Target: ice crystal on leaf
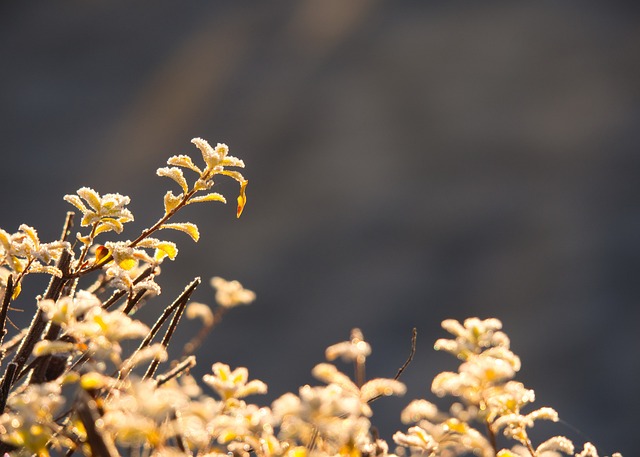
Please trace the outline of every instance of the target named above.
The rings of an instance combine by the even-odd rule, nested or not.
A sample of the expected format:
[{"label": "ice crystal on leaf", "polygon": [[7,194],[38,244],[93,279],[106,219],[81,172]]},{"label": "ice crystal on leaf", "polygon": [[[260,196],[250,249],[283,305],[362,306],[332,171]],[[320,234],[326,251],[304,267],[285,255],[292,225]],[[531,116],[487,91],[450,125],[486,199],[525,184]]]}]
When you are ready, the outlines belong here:
[{"label": "ice crystal on leaf", "polygon": [[134,220],[133,214],[126,207],[130,202],[130,198],[116,193],[110,193],[106,194],[101,197],[98,192],[88,187],[83,187],[77,190],[77,195],[66,195],[64,199],[76,207],[82,213],[81,226],[96,225],[96,234],[105,231],[113,230],[117,233],[121,233],[123,229],[123,224]]}]

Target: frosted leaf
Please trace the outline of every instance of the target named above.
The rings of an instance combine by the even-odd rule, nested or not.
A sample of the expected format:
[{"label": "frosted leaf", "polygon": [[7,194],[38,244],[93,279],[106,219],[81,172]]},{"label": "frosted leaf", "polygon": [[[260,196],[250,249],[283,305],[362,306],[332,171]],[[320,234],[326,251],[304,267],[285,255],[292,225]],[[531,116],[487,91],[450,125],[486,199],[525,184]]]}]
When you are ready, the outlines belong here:
[{"label": "frosted leaf", "polygon": [[167,160],[168,165],[173,165],[182,167],[190,169],[200,175],[202,172],[192,161],[190,157],[186,155],[177,155],[171,157]]},{"label": "frosted leaf", "polygon": [[205,195],[192,197],[188,202],[188,204],[200,202],[213,201],[219,201],[226,204],[226,200],[224,196],[218,193],[211,193]]},{"label": "frosted leaf", "polygon": [[555,436],[540,444],[536,449],[536,454],[541,454],[548,451],[557,451],[562,452],[569,455],[574,453],[574,446],[572,442],[567,438],[563,436]]},{"label": "frosted leaf", "polygon": [[200,235],[199,234],[198,228],[195,224],[187,222],[182,223],[167,223],[160,226],[160,229],[171,229],[181,231],[188,234],[196,243],[199,239]]},{"label": "frosted leaf", "polygon": [[165,167],[157,169],[157,175],[160,176],[168,177],[172,179],[177,182],[185,193],[188,192],[188,185],[186,180],[181,169],[176,167]]}]

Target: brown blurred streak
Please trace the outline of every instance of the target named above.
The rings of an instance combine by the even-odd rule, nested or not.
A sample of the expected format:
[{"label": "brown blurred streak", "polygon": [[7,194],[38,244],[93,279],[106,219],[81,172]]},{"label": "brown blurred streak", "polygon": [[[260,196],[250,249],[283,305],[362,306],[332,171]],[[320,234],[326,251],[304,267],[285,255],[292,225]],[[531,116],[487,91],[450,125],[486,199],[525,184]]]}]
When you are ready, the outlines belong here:
[{"label": "brown blurred streak", "polygon": [[[104,162],[126,158],[127,165],[134,169],[148,168],[154,151],[165,151],[167,146],[180,131],[189,131],[189,127],[205,109],[215,105],[216,101],[246,58],[250,58],[255,43],[252,39],[252,29],[261,18],[260,11],[239,8],[221,19],[217,16],[205,21],[170,55],[124,111],[123,115],[107,133],[104,157]],[[277,90],[281,96],[277,107],[270,106],[270,110],[283,110],[268,117],[273,120],[287,121],[300,86],[350,34],[362,24],[378,0],[326,0],[320,1],[309,0],[295,4],[288,23],[276,39],[302,57],[298,60],[294,79],[285,90]],[[269,127],[275,127],[268,121]]]},{"label": "brown blurred streak", "polygon": [[377,0],[353,0],[349,1],[339,0],[308,0],[299,3],[292,15],[287,32],[291,41],[299,46],[301,50],[312,55],[316,61],[328,54],[349,36],[351,32],[359,26],[368,15]]},{"label": "brown blurred streak", "polygon": [[[355,0],[351,1],[337,0],[306,0],[297,2],[280,34],[278,46],[286,55],[284,62],[285,69],[269,77],[265,92],[277,95],[277,103],[269,103],[264,105],[251,107],[252,123],[252,138],[262,146],[268,144],[271,137],[279,132],[287,131],[299,113],[300,106],[297,102],[304,91],[308,89],[307,85],[309,80],[328,60],[339,47],[350,39],[375,12],[380,0]],[[288,154],[280,154],[282,158]]]},{"label": "brown blurred streak", "polygon": [[205,21],[188,36],[182,44],[175,49],[125,109],[124,113],[108,132],[104,155],[109,161],[126,158],[127,165],[134,169],[149,168],[145,162],[152,160],[154,150],[166,152],[166,146],[177,133],[188,129],[206,105],[214,103],[250,49],[250,30],[255,17],[247,16],[244,11],[227,17],[221,22],[218,17]]}]

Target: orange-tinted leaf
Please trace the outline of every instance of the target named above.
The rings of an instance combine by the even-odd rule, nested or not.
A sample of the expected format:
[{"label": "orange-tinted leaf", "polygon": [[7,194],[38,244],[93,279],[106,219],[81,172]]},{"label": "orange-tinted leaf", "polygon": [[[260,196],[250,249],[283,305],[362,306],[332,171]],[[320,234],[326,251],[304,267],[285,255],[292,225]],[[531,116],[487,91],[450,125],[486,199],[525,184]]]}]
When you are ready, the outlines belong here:
[{"label": "orange-tinted leaf", "polygon": [[241,215],[246,204],[247,199],[246,196],[245,190],[248,183],[248,182],[249,181],[245,180],[241,183],[240,189],[240,193],[237,199],[238,206],[237,207],[237,217],[238,219]]},{"label": "orange-tinted leaf", "polygon": [[101,262],[110,254],[109,249],[104,246],[105,245],[101,245],[96,248],[95,255],[95,260],[96,264]]}]

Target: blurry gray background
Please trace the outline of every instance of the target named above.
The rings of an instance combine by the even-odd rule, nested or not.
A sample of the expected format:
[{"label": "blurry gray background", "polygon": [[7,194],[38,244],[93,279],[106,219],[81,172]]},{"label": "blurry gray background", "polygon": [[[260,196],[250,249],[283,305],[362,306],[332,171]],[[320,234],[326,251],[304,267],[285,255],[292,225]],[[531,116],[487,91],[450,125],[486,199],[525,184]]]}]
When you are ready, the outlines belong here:
[{"label": "blurry gray background", "polygon": [[[640,312],[638,308],[640,132],[640,10],[630,2],[390,2],[367,0],[180,2],[158,1],[119,1],[3,2],[0,6],[0,227],[13,233],[22,221],[36,227],[44,241],[57,238],[68,206],[61,197],[84,185],[131,196],[135,220],[124,234],[131,239],[162,213],[162,195],[174,183],[154,175],[171,154],[200,154],[188,141],[195,136],[229,144],[232,154],[245,160],[249,202],[241,220],[235,220],[236,183],[219,181],[231,204],[190,206],[178,219],[198,223],[203,238],[197,245],[181,233],[166,235],[179,243],[181,254],[159,279],[164,293],[144,310],[155,316],[196,275],[205,279],[194,298],[212,303],[214,294],[205,281],[213,275],[237,279],[258,293],[256,304],[229,313],[198,354],[201,374],[215,361],[244,366],[271,386],[265,402],[312,380],[308,374],[329,344],[347,339],[351,328],[358,325],[375,349],[368,366],[369,376],[393,376],[408,354],[412,326],[419,329],[417,357],[404,376],[409,397],[435,398],[428,390],[435,373],[456,368],[456,360],[432,350],[442,318],[500,317],[524,366],[518,378],[537,392],[537,406],[554,406],[569,425],[557,424],[552,429],[580,441],[591,439],[607,454],[617,450],[633,456],[640,416]],[[378,401],[373,421],[389,439],[407,399]],[[181,339],[193,333],[185,320]]]}]

